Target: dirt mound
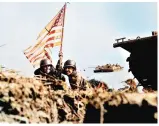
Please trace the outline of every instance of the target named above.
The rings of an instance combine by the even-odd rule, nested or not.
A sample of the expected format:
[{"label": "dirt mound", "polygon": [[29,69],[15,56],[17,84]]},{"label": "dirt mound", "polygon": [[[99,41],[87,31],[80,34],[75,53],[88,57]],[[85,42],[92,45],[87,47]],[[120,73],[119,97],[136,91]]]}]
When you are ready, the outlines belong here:
[{"label": "dirt mound", "polygon": [[[74,92],[68,91],[67,89],[63,90],[52,90],[52,87],[48,86],[44,86],[41,82],[33,78],[26,78],[21,76],[17,76],[12,74],[12,76],[1,74],[0,77],[0,112],[1,110],[0,118],[0,122],[16,122],[23,123],[21,122],[28,123],[58,123],[64,121],[69,121],[73,122],[76,121],[80,122],[79,118],[76,113],[74,109],[71,105],[68,105],[72,102],[74,102],[71,97],[75,96]],[[61,81],[56,80],[55,82],[57,83],[61,83]]]},{"label": "dirt mound", "polygon": [[[151,122],[157,122],[157,93],[147,93],[143,94],[131,93],[110,92],[106,92],[103,88],[98,88],[98,91],[91,88],[86,91],[73,91],[68,88],[65,83],[59,80],[55,79],[52,81],[52,85],[44,86],[44,84],[34,78],[28,78],[18,75],[15,73],[10,74],[6,73],[0,73],[0,122],[17,123],[94,123],[105,123],[110,122],[114,123],[119,122]],[[141,118],[137,119],[131,120],[132,116],[137,117],[140,115]],[[147,118],[142,118],[143,114]],[[120,119],[121,115],[124,119]],[[135,108],[130,106],[137,106]]]},{"label": "dirt mound", "polygon": [[[145,94],[133,93],[124,93],[116,92],[112,93],[104,92],[106,93],[101,93],[97,94],[98,96],[99,97],[94,96],[94,98],[90,99],[86,107],[86,113],[84,121],[84,123],[157,123],[157,93],[149,93]],[[94,115],[93,117],[90,115]]]}]

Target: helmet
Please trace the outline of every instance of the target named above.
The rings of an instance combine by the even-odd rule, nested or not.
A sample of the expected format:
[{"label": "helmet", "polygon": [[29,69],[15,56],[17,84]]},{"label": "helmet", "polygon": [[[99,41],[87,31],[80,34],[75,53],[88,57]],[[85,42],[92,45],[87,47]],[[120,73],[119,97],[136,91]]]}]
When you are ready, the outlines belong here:
[{"label": "helmet", "polygon": [[40,62],[40,67],[47,66],[48,65],[52,66],[52,64],[50,60],[46,59],[42,59]]},{"label": "helmet", "polygon": [[67,60],[64,64],[64,68],[69,67],[73,67],[76,71],[76,62],[72,60]]}]

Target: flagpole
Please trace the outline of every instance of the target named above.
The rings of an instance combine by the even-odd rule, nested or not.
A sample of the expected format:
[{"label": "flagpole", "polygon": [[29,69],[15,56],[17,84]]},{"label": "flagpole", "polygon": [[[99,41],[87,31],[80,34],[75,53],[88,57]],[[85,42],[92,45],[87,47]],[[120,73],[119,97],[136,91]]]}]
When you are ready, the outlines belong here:
[{"label": "flagpole", "polygon": [[[64,27],[65,19],[65,15],[67,4],[69,2],[66,2],[64,6],[65,6],[64,15],[63,25],[62,34],[61,43],[59,55],[59,62],[60,68],[62,71],[62,64],[63,56],[62,52],[63,40]],[[61,55],[62,55],[62,56],[61,57]]]},{"label": "flagpole", "polygon": [[62,53],[63,40],[64,27],[65,21],[65,14],[67,5],[67,1],[64,6],[65,6],[64,15],[63,25],[62,36],[61,41],[60,52]]}]

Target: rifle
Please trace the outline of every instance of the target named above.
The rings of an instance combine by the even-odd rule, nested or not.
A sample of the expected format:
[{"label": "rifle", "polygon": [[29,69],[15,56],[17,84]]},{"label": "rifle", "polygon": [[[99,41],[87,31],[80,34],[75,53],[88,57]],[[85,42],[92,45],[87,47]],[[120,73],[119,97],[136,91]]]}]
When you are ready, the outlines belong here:
[{"label": "rifle", "polygon": [[[46,85],[50,85],[54,83],[52,82],[56,82],[56,81],[55,77],[56,78],[53,74],[52,76],[45,73],[41,71],[40,71],[42,75],[35,75],[33,76],[37,78],[36,79],[41,81],[44,82],[44,87]],[[49,80],[51,82],[46,82]],[[46,78],[43,77],[44,75],[45,77]]]},{"label": "rifle", "polygon": [[62,84],[62,81],[59,81],[57,80],[55,75],[49,75],[41,71],[41,74],[45,76],[47,78],[45,78],[40,75],[41,76],[37,78],[42,81],[44,86],[48,86],[52,88],[54,90],[62,90],[67,89],[67,84],[66,86],[63,82]]}]

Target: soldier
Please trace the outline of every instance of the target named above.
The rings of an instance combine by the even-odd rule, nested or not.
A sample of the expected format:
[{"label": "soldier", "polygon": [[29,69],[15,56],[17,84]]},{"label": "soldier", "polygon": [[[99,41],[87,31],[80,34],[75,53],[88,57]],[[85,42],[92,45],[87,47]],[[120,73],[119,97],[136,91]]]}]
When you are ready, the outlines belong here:
[{"label": "soldier", "polygon": [[64,64],[63,73],[67,75],[69,79],[69,83],[70,83],[72,89],[75,90],[73,89],[86,90],[88,88],[88,84],[86,80],[76,71],[76,65],[75,61],[71,60],[67,60]]},{"label": "soldier", "polygon": [[[40,68],[36,69],[34,72],[35,75],[40,75],[44,77],[49,78],[51,76],[52,77],[56,77],[54,78],[60,79],[64,81],[65,81],[65,78],[62,74],[62,68],[59,67],[61,67],[59,59],[57,65],[56,66],[56,70],[54,67],[50,61],[51,60],[46,59],[42,59],[40,63]],[[61,54],[58,55],[61,56]]]}]

